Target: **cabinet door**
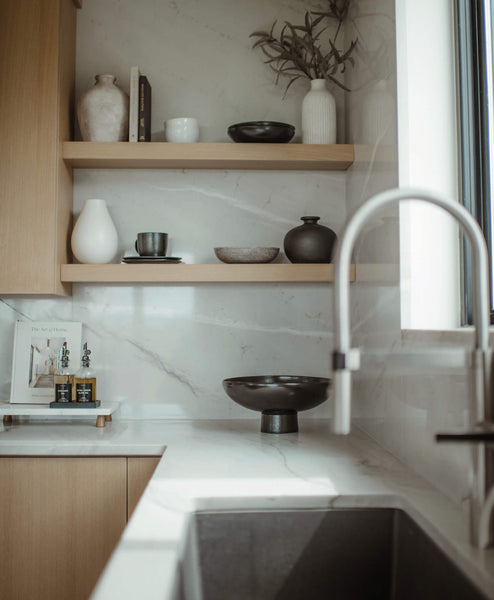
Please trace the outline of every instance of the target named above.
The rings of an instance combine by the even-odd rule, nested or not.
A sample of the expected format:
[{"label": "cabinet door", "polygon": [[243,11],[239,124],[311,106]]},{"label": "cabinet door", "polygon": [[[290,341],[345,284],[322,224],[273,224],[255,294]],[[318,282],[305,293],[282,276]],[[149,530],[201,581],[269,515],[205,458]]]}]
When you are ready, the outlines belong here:
[{"label": "cabinet door", "polygon": [[72,210],[72,173],[61,157],[61,142],[69,140],[72,119],[75,60],[75,35],[76,11],[73,0],[0,0],[0,70],[2,81],[0,92],[0,130],[2,145],[0,170],[0,294],[70,294],[70,287],[62,285],[60,279],[60,264],[68,261],[68,236],[71,228]]},{"label": "cabinet door", "polygon": [[127,518],[129,519],[137,504],[145,488],[160,460],[160,457],[128,457],[128,511]]},{"label": "cabinet door", "polygon": [[126,457],[69,458],[55,457],[1,457],[0,462],[0,529],[2,536],[0,547],[0,596],[6,600],[45,600],[87,600],[126,524],[126,478]]}]

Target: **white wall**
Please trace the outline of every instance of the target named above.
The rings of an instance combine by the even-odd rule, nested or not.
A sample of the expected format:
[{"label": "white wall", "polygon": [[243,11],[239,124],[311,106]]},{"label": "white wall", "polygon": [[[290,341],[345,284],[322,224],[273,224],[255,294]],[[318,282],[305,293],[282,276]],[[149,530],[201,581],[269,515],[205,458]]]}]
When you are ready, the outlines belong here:
[{"label": "white wall", "polygon": [[[250,0],[246,2],[229,2],[225,0],[186,0],[164,2],[153,0],[134,2],[127,0],[88,0],[78,12],[76,97],[93,84],[95,74],[104,72],[113,73],[124,90],[128,91],[130,66],[137,65],[148,78],[152,87],[153,106],[152,115],[152,141],[164,141],[163,123],[166,119],[183,116],[196,116],[199,120],[202,141],[229,141],[226,128],[232,123],[254,120],[277,120],[294,124],[297,128],[296,138],[300,138],[300,103],[309,86],[306,80],[298,80],[284,97],[287,79],[280,79],[278,86],[274,85],[276,74],[262,62],[265,58],[260,50],[251,50],[254,39],[249,37],[254,31],[269,30],[275,20],[281,26],[286,20],[302,24],[306,6],[314,8],[323,6],[321,1],[305,2],[298,0]],[[344,124],[344,105],[340,98],[339,115]],[[340,140],[344,133],[340,127]]]},{"label": "white wall", "polygon": [[[456,227],[444,234],[450,225],[447,216],[423,213],[419,204],[419,214],[408,208],[400,211],[400,250],[396,252],[396,240],[389,225],[387,238],[379,225],[356,251],[357,261],[363,263],[376,251],[382,261],[400,261],[403,270],[403,252],[417,262],[416,273],[423,275],[426,266],[439,263],[440,273],[433,282],[422,277],[409,288],[409,271],[401,272],[401,285],[383,285],[378,282],[352,286],[352,322],[354,343],[362,348],[363,369],[355,375],[354,422],[385,447],[457,502],[464,502],[468,494],[468,473],[469,449],[459,444],[437,445],[434,434],[467,425],[469,380],[467,371],[441,370],[428,367],[426,359],[420,367],[403,369],[392,366],[392,355],[410,351],[441,351],[452,346],[449,337],[439,332],[417,331],[402,332],[400,325],[400,292],[418,290],[420,302],[418,314],[426,324],[438,308],[443,324],[456,314],[450,286],[439,291],[435,288],[458,282],[458,270],[451,258],[450,247],[458,248]],[[362,148],[362,155],[374,157],[374,162],[359,161],[352,167],[347,180],[347,203],[350,209],[375,192],[391,187],[404,183],[425,186],[452,195],[456,189],[451,179],[456,158],[454,126],[446,124],[452,119],[455,98],[451,90],[454,53],[437,44],[441,38],[447,47],[452,43],[450,3],[441,1],[431,3],[384,0],[374,4],[374,19],[361,20],[360,27],[381,46],[380,55],[395,56],[395,6],[398,85],[394,89],[397,112],[394,116],[398,131],[398,146],[392,145],[389,134],[376,130],[372,152],[368,151],[369,140]],[[358,128],[360,110],[348,110],[349,127],[357,144],[363,135]],[[436,241],[440,232],[441,245],[424,256],[421,251],[427,241]],[[433,82],[449,84],[445,95],[431,93]],[[468,345],[472,339],[467,335],[460,338],[460,345]],[[422,122],[424,109],[430,105],[433,109]],[[418,235],[403,239],[404,229]],[[389,21],[394,35],[384,35]],[[442,66],[424,68],[438,59]],[[356,5],[369,8],[363,0]],[[437,127],[444,131],[438,139]],[[387,91],[393,90],[388,80]],[[388,123],[387,132],[394,130]]]},{"label": "white wall", "polygon": [[[82,320],[99,374],[98,388],[104,399],[122,400],[121,417],[213,418],[250,417],[254,414],[233,404],[220,388],[223,377],[245,374],[279,373],[328,374],[331,343],[331,293],[326,285],[219,285],[137,286],[74,285],[74,297],[63,299],[4,298],[0,303],[1,398],[9,397],[13,324],[16,319]],[[357,67],[348,80],[356,86],[348,100],[346,129],[340,128],[340,138],[357,144],[357,160],[348,173],[82,170],[75,172],[74,209],[77,214],[85,197],[105,197],[118,229],[121,253],[131,252],[136,231],[158,227],[170,233],[170,251],[191,262],[214,261],[212,247],[225,244],[282,245],[283,235],[305,214],[320,214],[322,222],[340,232],[346,217],[373,193],[397,186],[395,0],[355,0],[347,35],[360,31]],[[153,138],[163,137],[163,120],[183,112],[200,117],[203,139],[224,139],[227,124],[257,117],[284,120],[299,126],[300,105],[305,87],[293,88],[283,100],[283,89],[273,86],[273,76],[250,47],[248,34],[255,29],[268,27],[275,18],[302,14],[305,2],[280,0],[234,3],[224,0],[167,2],[116,0],[85,0],[78,21],[77,91],[82,93],[97,72],[114,72],[125,90],[130,66],[138,63],[153,85]],[[434,432],[464,423],[468,388],[465,373],[416,372],[404,375],[387,368],[385,361],[379,368],[365,369],[356,377],[355,423],[458,502],[466,495],[468,451],[465,447],[436,445]],[[354,342],[363,348],[364,363],[374,350],[399,351],[402,346],[449,345],[441,336],[432,340],[421,333],[400,335],[400,285],[373,279],[351,286]],[[370,222],[354,253],[358,264],[377,263],[394,271],[399,259],[397,212],[391,212]],[[323,405],[306,416],[328,416],[329,405]],[[422,43],[430,48],[436,38],[432,31]],[[409,80],[407,85],[422,87],[421,81]],[[397,0],[398,13],[406,4]],[[400,138],[400,155],[406,151]]]},{"label": "white wall", "polygon": [[[16,318],[49,320],[66,319],[82,320],[99,379],[101,398],[122,401],[120,416],[135,417],[205,418],[256,417],[254,413],[232,403],[222,389],[224,377],[259,374],[303,374],[327,377],[329,370],[331,296],[326,285],[243,284],[140,286],[73,285],[73,298],[37,300],[6,298],[0,306],[0,329],[4,342],[2,399],[8,399],[13,325]],[[305,6],[299,0],[259,0],[241,3],[224,0],[161,2],[153,0],[85,0],[78,14],[76,84],[77,96],[93,82],[95,73],[113,73],[127,92],[130,67],[137,64],[148,77],[153,90],[152,139],[163,140],[163,120],[184,115],[199,117],[202,141],[227,141],[227,125],[245,120],[271,119],[300,125],[300,105],[309,83],[295,84],[284,98],[284,85],[274,86],[274,75],[263,62],[261,53],[251,50],[250,32],[268,28],[275,19],[301,22]],[[105,198],[119,234],[120,254],[131,254],[137,231],[162,230],[169,233],[170,253],[190,263],[217,262],[213,252],[214,246],[237,245],[283,246],[285,232],[301,223],[301,215],[318,214],[322,222],[339,232],[345,219],[345,172],[76,170],[74,180],[74,211],[77,215],[87,197]],[[306,415],[327,415],[326,405]]]}]

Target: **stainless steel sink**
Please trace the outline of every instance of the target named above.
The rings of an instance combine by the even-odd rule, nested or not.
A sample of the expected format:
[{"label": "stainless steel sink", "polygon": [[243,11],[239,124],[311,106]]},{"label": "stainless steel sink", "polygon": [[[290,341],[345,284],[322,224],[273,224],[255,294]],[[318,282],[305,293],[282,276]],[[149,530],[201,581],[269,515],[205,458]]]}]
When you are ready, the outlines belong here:
[{"label": "stainless steel sink", "polygon": [[312,510],[289,510],[195,513],[182,565],[177,599],[183,600],[370,600],[477,600],[486,598],[444,554],[421,528],[402,511],[394,509],[366,509]]}]

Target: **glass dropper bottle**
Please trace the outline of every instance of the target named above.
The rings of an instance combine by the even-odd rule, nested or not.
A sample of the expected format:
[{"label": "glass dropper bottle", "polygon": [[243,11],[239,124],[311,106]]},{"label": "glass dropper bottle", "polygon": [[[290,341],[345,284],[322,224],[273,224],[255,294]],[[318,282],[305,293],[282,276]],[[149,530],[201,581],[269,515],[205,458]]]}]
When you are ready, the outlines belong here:
[{"label": "glass dropper bottle", "polygon": [[69,356],[70,352],[67,347],[67,342],[64,342],[60,351],[59,363],[56,368],[54,376],[55,392],[55,401],[58,403],[67,403],[72,401],[73,381],[73,376],[69,368]]},{"label": "glass dropper bottle", "polygon": [[96,402],[96,374],[90,363],[90,357],[91,351],[87,347],[87,341],[83,348],[83,355],[81,361],[81,367],[75,375],[76,395],[76,400],[81,403]]}]

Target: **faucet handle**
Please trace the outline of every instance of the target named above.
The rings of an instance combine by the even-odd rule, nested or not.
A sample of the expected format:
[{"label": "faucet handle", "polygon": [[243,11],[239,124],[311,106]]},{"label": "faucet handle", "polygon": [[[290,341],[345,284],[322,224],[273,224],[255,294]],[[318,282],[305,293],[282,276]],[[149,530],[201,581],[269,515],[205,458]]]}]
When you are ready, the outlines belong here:
[{"label": "faucet handle", "polygon": [[335,350],[332,355],[332,371],[349,370],[360,370],[360,348],[350,348],[346,353]]},{"label": "faucet handle", "polygon": [[434,436],[437,442],[468,442],[479,443],[494,442],[494,424],[485,422],[477,425],[470,430],[451,432],[438,433]]}]

